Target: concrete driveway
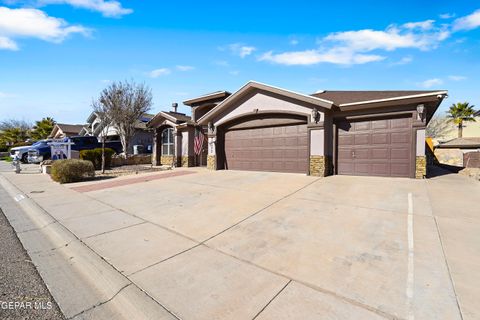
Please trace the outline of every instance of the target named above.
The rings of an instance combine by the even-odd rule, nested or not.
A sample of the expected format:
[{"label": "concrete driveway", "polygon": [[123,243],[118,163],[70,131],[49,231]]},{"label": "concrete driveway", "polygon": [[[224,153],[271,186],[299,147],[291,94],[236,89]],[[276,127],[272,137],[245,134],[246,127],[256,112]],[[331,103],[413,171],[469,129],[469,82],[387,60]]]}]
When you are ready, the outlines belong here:
[{"label": "concrete driveway", "polygon": [[[148,176],[142,181],[120,178],[121,184],[99,182],[70,185],[69,189],[38,178],[35,184],[27,183],[27,178],[10,175],[9,179],[26,192],[52,187],[52,193],[33,193],[30,197],[137,288],[144,292],[163,308],[162,318],[169,319],[461,319],[480,319],[480,309],[476,303],[480,294],[480,212],[478,205],[480,186],[477,182],[455,175],[447,175],[427,180],[421,180],[335,176],[327,178],[316,178],[293,174],[228,171],[211,172],[200,169],[177,169],[182,175],[158,177],[164,173]],[[64,196],[60,201],[56,194],[61,188]]]}]

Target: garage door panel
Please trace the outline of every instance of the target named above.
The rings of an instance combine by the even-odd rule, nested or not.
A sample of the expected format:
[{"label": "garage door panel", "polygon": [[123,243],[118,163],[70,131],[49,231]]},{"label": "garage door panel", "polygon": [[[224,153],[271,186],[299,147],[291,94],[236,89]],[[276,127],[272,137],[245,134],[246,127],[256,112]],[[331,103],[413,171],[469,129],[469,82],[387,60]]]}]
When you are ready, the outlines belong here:
[{"label": "garage door panel", "polygon": [[388,160],[390,157],[390,153],[388,148],[383,148],[379,149],[372,149],[372,154],[371,152],[372,159],[379,160]]},{"label": "garage door panel", "polygon": [[391,135],[391,140],[393,144],[398,143],[403,143],[408,144],[410,141],[410,136],[409,132],[392,132]]},{"label": "garage door panel", "polygon": [[411,120],[408,116],[403,118],[381,119],[375,119],[352,121],[343,121],[337,124],[338,131],[337,138],[337,174],[358,175],[392,176],[405,177],[410,176],[412,166],[411,125]]},{"label": "garage door panel", "polygon": [[369,134],[357,134],[359,135],[354,135],[354,144],[357,145],[369,145],[371,140],[370,137],[372,136]]},{"label": "garage door panel", "polygon": [[388,172],[390,164],[386,163],[373,163],[372,166],[372,174],[377,176],[380,175],[380,176],[383,175],[384,172]]},{"label": "garage door panel", "polygon": [[392,130],[393,129],[398,128],[409,129],[411,126],[410,122],[411,118],[399,118],[395,119],[391,119],[390,121]]},{"label": "garage door panel", "polygon": [[338,140],[339,146],[345,146],[354,145],[354,135],[350,135],[346,134],[348,135],[342,135],[338,137]]},{"label": "garage door panel", "polygon": [[230,169],[264,171],[293,172],[308,173],[308,142],[307,127],[305,123],[304,125],[293,125],[263,128],[252,128],[240,130],[233,130],[225,132],[225,155],[226,167]]},{"label": "garage door panel", "polygon": [[357,122],[351,127],[353,127],[355,131],[366,131],[371,129],[371,122]]},{"label": "garage door panel", "polygon": [[410,158],[409,148],[405,147],[406,148],[391,149],[391,159],[404,159],[406,160]]},{"label": "garage door panel", "polygon": [[389,124],[388,121],[389,120],[375,120],[373,121],[372,122],[372,129],[387,129]]},{"label": "garage door panel", "polygon": [[372,136],[372,144],[389,144],[390,142],[390,134],[388,133],[378,133],[373,135]]}]

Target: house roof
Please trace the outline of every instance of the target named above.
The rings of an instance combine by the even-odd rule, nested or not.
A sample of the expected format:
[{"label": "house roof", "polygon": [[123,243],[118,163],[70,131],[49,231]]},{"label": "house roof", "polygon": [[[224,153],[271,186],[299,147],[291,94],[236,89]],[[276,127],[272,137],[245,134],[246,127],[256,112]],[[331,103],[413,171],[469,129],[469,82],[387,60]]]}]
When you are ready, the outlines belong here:
[{"label": "house roof", "polygon": [[187,100],[183,101],[183,104],[190,106],[193,106],[194,104],[198,104],[209,101],[213,100],[224,99],[229,96],[231,95],[231,93],[227,91],[216,91],[211,93],[210,93],[197,97]]},{"label": "house roof", "polygon": [[152,127],[153,123],[162,118],[166,119],[176,124],[189,123],[191,122],[191,117],[186,115],[182,113],[170,111],[161,111],[155,115],[146,125],[148,127]]},{"label": "house roof", "polygon": [[287,97],[310,103],[324,108],[331,109],[333,102],[325,99],[288,90],[277,87],[272,86],[254,81],[250,81],[247,83],[234,93],[221,102],[215,107],[198,120],[198,124],[206,124],[212,117],[238,98],[249,92],[253,90],[258,90],[258,89],[270,92]]},{"label": "house roof", "polygon": [[433,95],[446,94],[446,91],[438,90],[429,91],[423,90],[402,90],[398,91],[323,91],[312,94],[312,96],[332,101],[338,106],[342,106],[365,103],[381,102],[383,101],[403,99],[414,98]]},{"label": "house roof", "polygon": [[443,143],[442,143],[436,147],[439,148],[464,148],[466,149],[471,148],[475,149],[476,148],[480,148],[480,137],[473,137],[471,138],[456,138]]},{"label": "house roof", "polygon": [[82,130],[85,125],[83,124],[67,124],[57,123],[56,126],[61,129],[64,134],[70,133],[77,134]]}]

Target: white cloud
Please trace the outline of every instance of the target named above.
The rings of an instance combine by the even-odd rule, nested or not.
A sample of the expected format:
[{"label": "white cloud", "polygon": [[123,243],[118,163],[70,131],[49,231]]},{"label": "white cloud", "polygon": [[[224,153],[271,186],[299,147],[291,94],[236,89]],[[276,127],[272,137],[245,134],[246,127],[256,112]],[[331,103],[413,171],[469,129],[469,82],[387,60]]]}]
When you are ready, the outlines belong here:
[{"label": "white cloud", "polygon": [[457,19],[453,22],[453,29],[454,31],[465,30],[471,30],[480,27],[480,9],[478,10],[477,10],[471,14]]},{"label": "white cloud", "polygon": [[161,76],[168,75],[171,73],[170,69],[166,68],[161,68],[153,70],[148,73],[149,77],[153,78],[157,78]]},{"label": "white cloud", "polygon": [[433,23],[431,19],[423,22],[411,22],[399,27],[393,25],[382,31],[369,29],[355,31],[339,32],[331,34],[323,39],[325,41],[339,42],[343,45],[358,51],[365,51],[380,50],[393,51],[402,48],[414,48],[422,50],[428,50],[436,47],[438,43],[448,38],[450,34],[448,30],[434,28],[428,25]]},{"label": "white cloud", "polygon": [[214,64],[218,66],[224,67],[228,67],[230,65],[228,61],[222,60],[216,60],[218,61],[213,61],[213,65]]},{"label": "white cloud", "polygon": [[117,18],[129,14],[133,13],[133,9],[123,8],[122,4],[118,1],[112,0],[36,0],[35,3],[38,6],[44,6],[54,4],[65,4],[70,5],[77,8],[87,9],[93,11],[99,12],[105,17]]},{"label": "white cloud", "polygon": [[433,28],[433,23],[434,25],[435,20],[425,20],[427,21],[416,22],[412,22],[406,23],[402,26],[408,29],[412,29],[429,30]]},{"label": "white cloud", "polygon": [[419,83],[418,84],[420,87],[427,88],[427,89],[432,87],[435,86],[441,85],[445,82],[441,79],[437,78],[432,78]]},{"label": "white cloud", "polygon": [[2,36],[0,36],[0,49],[10,50],[14,51],[19,50],[18,46],[16,42],[6,37]]},{"label": "white cloud", "polygon": [[289,42],[289,44],[294,46],[298,44],[299,44],[299,40],[295,39],[291,39]]},{"label": "white cloud", "polygon": [[399,65],[405,65],[411,63],[413,61],[413,57],[411,56],[407,56],[405,57],[404,57],[397,61],[391,64],[392,66]]},{"label": "white cloud", "polygon": [[385,57],[378,55],[364,54],[360,54],[347,48],[334,48],[326,51],[316,50],[310,50],[290,52],[275,54],[271,51],[264,54],[258,59],[261,61],[266,61],[278,64],[289,65],[312,65],[322,63],[328,63],[344,65],[359,64],[383,60]]},{"label": "white cloud", "polygon": [[450,75],[448,78],[453,81],[460,81],[468,79],[466,78],[468,77],[457,75]]},{"label": "white cloud", "polygon": [[232,70],[234,71],[230,71],[229,74],[235,76],[239,75],[240,73],[240,71],[236,70]]},{"label": "white cloud", "polygon": [[[359,30],[332,33],[323,38],[318,41],[319,48],[301,51],[289,51],[275,54],[271,51],[265,53],[258,59],[261,61],[267,61],[279,64],[288,65],[309,65],[321,63],[328,63],[345,65],[360,64],[384,60],[386,57],[378,51],[394,51],[398,49],[416,49],[424,51],[430,50],[435,48],[451,34],[446,25],[439,27],[435,26],[435,20],[426,20],[418,22],[410,22],[400,25],[390,25],[384,30],[363,29]],[[412,61],[412,57],[405,57],[397,64],[405,64]]]},{"label": "white cloud", "polygon": [[249,55],[253,53],[256,49],[256,47],[243,45],[239,43],[236,43],[228,45],[228,49],[234,54],[239,56],[242,58],[244,58]]},{"label": "white cloud", "polygon": [[455,14],[453,13],[443,13],[445,14],[441,14],[438,16],[442,19],[450,19],[455,17]]},{"label": "white cloud", "polygon": [[177,70],[182,71],[190,71],[196,69],[192,66],[184,65],[177,65],[176,68]]},{"label": "white cloud", "polygon": [[86,36],[90,33],[89,29],[79,25],[69,25],[65,20],[49,16],[41,10],[28,8],[12,9],[5,7],[0,7],[0,48],[12,50],[17,50],[18,47],[14,39],[27,37],[36,38],[46,41],[57,43],[64,41],[70,34],[80,33]]}]

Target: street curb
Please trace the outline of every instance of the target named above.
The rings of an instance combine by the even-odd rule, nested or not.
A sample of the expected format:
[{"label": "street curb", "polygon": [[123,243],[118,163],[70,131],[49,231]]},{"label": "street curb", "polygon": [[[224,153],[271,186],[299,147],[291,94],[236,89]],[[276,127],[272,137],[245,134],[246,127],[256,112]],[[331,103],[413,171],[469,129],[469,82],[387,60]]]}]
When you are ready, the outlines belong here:
[{"label": "street curb", "polygon": [[133,283],[104,260],[58,221],[24,193],[3,175],[0,175],[0,185],[11,197],[11,203],[4,204],[4,211],[5,215],[16,232],[22,244],[29,254],[38,271],[61,310],[67,319],[107,318],[124,319],[175,319],[162,306],[153,300]]}]

